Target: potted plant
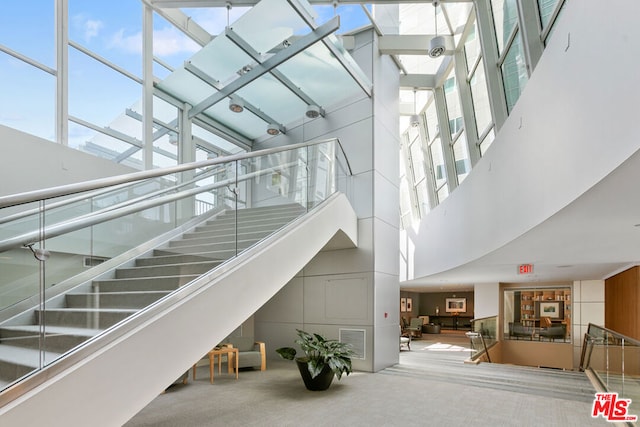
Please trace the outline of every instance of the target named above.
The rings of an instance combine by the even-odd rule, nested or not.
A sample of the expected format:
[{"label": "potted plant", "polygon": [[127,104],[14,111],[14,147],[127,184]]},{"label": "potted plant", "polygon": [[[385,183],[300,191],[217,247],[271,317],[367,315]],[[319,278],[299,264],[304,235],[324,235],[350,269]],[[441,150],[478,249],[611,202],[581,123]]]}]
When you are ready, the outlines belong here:
[{"label": "potted plant", "polygon": [[304,352],[304,356],[296,358],[297,350],[291,347],[284,347],[276,349],[277,353],[286,360],[295,360],[307,389],[315,391],[326,390],[330,385],[334,376],[337,376],[339,381],[343,374],[349,375],[352,371],[351,358],[354,354],[349,344],[340,342],[336,340],[329,340],[318,334],[312,334],[301,330],[297,330],[298,337],[295,341]]}]

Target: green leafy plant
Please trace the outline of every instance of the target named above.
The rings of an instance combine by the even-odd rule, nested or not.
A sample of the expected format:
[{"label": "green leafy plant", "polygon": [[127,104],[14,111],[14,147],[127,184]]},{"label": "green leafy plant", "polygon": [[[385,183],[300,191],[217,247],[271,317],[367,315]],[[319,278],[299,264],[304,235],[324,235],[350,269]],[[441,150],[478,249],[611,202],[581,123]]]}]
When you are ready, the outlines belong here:
[{"label": "green leafy plant", "polygon": [[[309,372],[312,378],[317,377],[321,372],[325,366],[329,366],[339,380],[343,374],[349,375],[352,371],[351,357],[355,355],[349,344],[340,342],[336,340],[329,340],[318,334],[312,334],[301,330],[297,330],[297,334],[299,338],[294,341],[299,345],[305,355],[296,359],[302,362],[307,362]],[[285,359],[293,361],[297,353],[296,349],[291,347],[276,348],[276,352]]]}]

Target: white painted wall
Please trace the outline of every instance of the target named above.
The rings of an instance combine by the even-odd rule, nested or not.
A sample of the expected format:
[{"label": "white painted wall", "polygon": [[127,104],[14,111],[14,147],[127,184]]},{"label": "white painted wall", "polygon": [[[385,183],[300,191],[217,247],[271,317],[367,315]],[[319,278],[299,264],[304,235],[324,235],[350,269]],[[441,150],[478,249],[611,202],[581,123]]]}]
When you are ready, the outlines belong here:
[{"label": "white painted wall", "polygon": [[588,280],[586,281],[576,281],[573,283],[572,326],[573,353],[574,361],[574,368],[578,368],[581,355],[581,350],[584,334],[587,332],[589,323],[604,326],[605,320],[605,280]]},{"label": "white painted wall", "polygon": [[408,268],[408,279],[417,278],[440,272],[468,263],[497,249],[549,218],[601,180],[640,148],[640,125],[637,102],[640,97],[638,78],[639,56],[632,53],[640,51],[640,29],[635,18],[640,15],[640,3],[633,0],[621,0],[612,8],[603,8],[601,2],[585,0],[578,2],[568,2],[554,30],[553,36],[516,106],[488,151],[464,182],[421,222],[416,233],[410,233],[415,252]]},{"label": "white painted wall", "polygon": [[474,285],[474,318],[481,318],[500,315],[500,284],[496,282],[497,283],[480,283]]},{"label": "white painted wall", "polygon": [[2,155],[0,173],[0,196],[2,196],[94,179],[134,172],[135,170],[95,156],[4,126],[0,125],[0,151]]}]

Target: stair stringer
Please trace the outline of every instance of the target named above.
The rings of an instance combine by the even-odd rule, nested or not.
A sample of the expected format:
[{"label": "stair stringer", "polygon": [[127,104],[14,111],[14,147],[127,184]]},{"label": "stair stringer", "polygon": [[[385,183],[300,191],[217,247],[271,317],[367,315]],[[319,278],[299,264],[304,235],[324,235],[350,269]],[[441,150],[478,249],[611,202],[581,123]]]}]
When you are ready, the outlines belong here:
[{"label": "stair stringer", "polygon": [[[143,408],[185,371],[272,297],[301,270],[319,252],[331,242],[334,249],[336,241],[348,242],[348,247],[357,247],[357,217],[344,194],[335,194],[314,210],[293,222],[211,273],[204,274],[193,283],[148,310],[135,315],[136,325],[124,333],[118,328],[96,339],[86,347],[98,348],[62,371],[48,378],[39,385],[0,408],[0,418],[9,425],[84,425],[105,426],[122,425]],[[59,363],[40,371],[38,375],[45,375]]]}]

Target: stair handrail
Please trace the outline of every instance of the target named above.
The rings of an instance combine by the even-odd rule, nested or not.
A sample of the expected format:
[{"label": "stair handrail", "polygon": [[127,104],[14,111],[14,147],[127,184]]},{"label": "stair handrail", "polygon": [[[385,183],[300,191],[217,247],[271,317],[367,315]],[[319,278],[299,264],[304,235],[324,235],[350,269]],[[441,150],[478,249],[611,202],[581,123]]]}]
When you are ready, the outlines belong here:
[{"label": "stair handrail", "polygon": [[[135,204],[125,203],[117,207],[107,207],[98,211],[89,213],[71,220],[47,226],[42,229],[29,232],[0,241],[0,252],[19,247],[28,247],[43,237],[52,238],[118,218],[198,194],[234,184],[276,171],[274,167],[270,167],[207,185],[200,186],[148,200],[138,200]],[[286,166],[292,166],[294,162],[282,164]]]},{"label": "stair handrail", "polygon": [[[132,183],[124,183],[96,190],[88,194],[83,194],[47,204],[47,209],[53,209],[63,207],[86,199],[90,197],[98,197],[112,192],[130,187]],[[193,179],[165,188],[144,195],[134,199],[128,199],[126,203],[131,204],[142,199],[150,198],[160,194],[192,184],[210,175],[215,175],[221,171],[217,169],[203,171],[196,174]],[[41,212],[39,207],[34,208],[22,211],[0,218],[0,224],[18,220]]]},{"label": "stair handrail", "polygon": [[53,187],[4,196],[0,196],[0,209],[33,202],[109,187],[125,183],[129,183],[195,169],[248,159],[252,158],[336,141],[343,155],[348,175],[352,175],[352,171],[345,152],[339,138],[327,138],[329,139],[318,140],[264,149],[247,153],[240,153],[197,162],[184,163],[180,165],[136,172]]}]

